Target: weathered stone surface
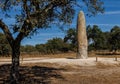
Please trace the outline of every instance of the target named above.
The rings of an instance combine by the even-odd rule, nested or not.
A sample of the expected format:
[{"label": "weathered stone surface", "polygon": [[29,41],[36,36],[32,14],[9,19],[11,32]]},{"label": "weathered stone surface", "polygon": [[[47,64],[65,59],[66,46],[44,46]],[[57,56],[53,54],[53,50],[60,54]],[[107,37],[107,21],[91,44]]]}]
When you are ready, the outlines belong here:
[{"label": "weathered stone surface", "polygon": [[85,17],[83,11],[80,11],[78,15],[77,24],[77,39],[78,43],[77,50],[77,58],[85,59],[89,56],[87,56],[88,52],[87,54],[88,44],[86,32],[86,26]]}]

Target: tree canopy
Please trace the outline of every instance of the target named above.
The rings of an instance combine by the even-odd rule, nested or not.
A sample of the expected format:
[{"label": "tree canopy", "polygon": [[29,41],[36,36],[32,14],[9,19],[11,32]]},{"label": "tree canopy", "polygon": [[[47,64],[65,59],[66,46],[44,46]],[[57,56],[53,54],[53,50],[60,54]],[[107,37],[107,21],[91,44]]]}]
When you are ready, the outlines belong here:
[{"label": "tree canopy", "polygon": [[119,48],[120,50],[120,27],[119,26],[115,26],[111,29],[109,39],[108,38],[109,42],[110,46],[111,44],[110,49],[115,51],[116,52]]},{"label": "tree canopy", "polygon": [[102,31],[97,25],[93,25],[93,26],[92,28],[89,24],[87,27],[87,31],[88,41],[93,43],[92,44],[92,45],[95,49],[96,50],[103,48],[104,43],[105,39],[104,41],[104,35]]},{"label": "tree canopy", "polygon": [[[120,27],[118,26],[114,26],[113,29],[112,27],[110,31],[106,31],[106,32],[101,30],[101,28],[97,25],[92,25],[94,26],[88,25],[86,29],[87,33],[88,43],[89,43],[88,50],[109,50],[116,51],[120,49]],[[64,38],[64,41],[71,44],[72,49],[71,49],[72,51],[74,47],[75,49],[76,43],[77,42],[76,39],[77,39],[76,34],[76,29],[74,28],[70,28],[69,31],[68,29]]]},{"label": "tree canopy", "polygon": [[[10,31],[8,27],[3,21],[3,16],[6,16],[7,18],[11,18],[11,17],[15,19],[15,24],[11,24],[11,28],[13,32],[18,34],[15,39],[20,41],[25,37],[31,34],[32,34],[39,28],[45,28],[49,27],[51,23],[59,22],[60,23],[71,23],[75,12],[75,5],[80,1],[76,0],[60,0],[62,1],[56,0],[2,0],[0,4],[1,11],[3,14],[0,21],[1,27],[5,34],[9,34],[10,35],[6,35],[8,40],[14,40],[13,36],[12,38],[12,33]],[[103,12],[104,9],[102,5],[103,3],[99,0],[82,0],[86,5],[88,8],[89,13],[93,14],[94,15],[99,12]],[[13,11],[14,13],[14,14],[12,13]],[[8,42],[13,42],[11,41],[10,41]],[[10,33],[5,33],[8,32]],[[80,7],[80,4],[79,5]],[[4,26],[6,27],[3,27]]]}]

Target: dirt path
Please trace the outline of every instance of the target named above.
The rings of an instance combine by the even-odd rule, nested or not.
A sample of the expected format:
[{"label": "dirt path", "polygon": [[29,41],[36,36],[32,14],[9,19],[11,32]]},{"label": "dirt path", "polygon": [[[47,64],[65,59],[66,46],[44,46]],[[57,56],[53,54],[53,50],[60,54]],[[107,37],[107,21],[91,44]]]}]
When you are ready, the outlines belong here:
[{"label": "dirt path", "polygon": [[[38,58],[25,58],[19,62],[23,64],[30,63],[56,63],[62,66],[67,65],[72,65],[87,66],[95,66],[96,64],[101,63],[107,65],[113,65],[120,64],[120,59],[119,57],[118,61],[114,61],[116,60],[113,58],[98,58],[98,60],[96,63],[96,58],[95,57],[91,57],[87,59],[75,59],[61,58],[45,58],[42,57]],[[0,59],[0,64],[10,64],[11,63],[11,59]]]}]

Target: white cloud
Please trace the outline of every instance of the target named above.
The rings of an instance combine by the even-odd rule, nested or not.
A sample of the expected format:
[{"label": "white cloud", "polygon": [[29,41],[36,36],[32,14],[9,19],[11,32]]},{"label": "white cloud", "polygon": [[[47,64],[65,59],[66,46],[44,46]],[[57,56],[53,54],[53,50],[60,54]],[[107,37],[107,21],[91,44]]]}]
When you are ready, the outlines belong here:
[{"label": "white cloud", "polygon": [[114,25],[120,26],[120,24],[101,24],[97,23],[99,24],[93,23],[89,23],[87,24],[93,25],[104,26],[116,26]]},{"label": "white cloud", "polygon": [[105,14],[120,14],[120,11],[107,11],[109,12],[105,12]]},{"label": "white cloud", "polygon": [[120,11],[108,11],[103,14],[101,14],[99,15],[104,15],[104,14],[107,15],[113,15],[120,14]]},{"label": "white cloud", "polygon": [[110,31],[112,27],[113,28],[115,26],[120,26],[120,24],[101,24],[97,23],[99,24],[92,23],[88,25],[94,26],[92,25],[98,25],[101,30],[104,31]]}]

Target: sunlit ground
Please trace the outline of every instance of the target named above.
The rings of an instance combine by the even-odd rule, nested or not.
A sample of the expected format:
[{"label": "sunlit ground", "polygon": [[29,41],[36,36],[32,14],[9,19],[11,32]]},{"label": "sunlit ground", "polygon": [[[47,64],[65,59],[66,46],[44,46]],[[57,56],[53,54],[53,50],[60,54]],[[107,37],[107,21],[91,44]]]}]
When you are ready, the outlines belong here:
[{"label": "sunlit ground", "polygon": [[[117,55],[97,55],[98,57],[98,61],[95,66],[88,66],[72,65],[68,64],[64,65],[61,65],[57,63],[33,63],[21,64],[20,69],[20,76],[19,83],[22,84],[120,84],[120,61],[118,58],[118,64],[105,64],[99,61],[99,58],[113,58]],[[4,65],[0,65],[0,84],[9,84],[10,79],[9,74],[10,68],[10,64],[2,64]],[[44,57],[59,58],[63,58],[74,59],[76,55],[76,53],[67,53],[63,54],[47,55],[41,55],[40,57]],[[96,54],[90,52],[89,57],[96,57]],[[37,55],[26,55],[28,56],[23,56],[27,58],[29,57],[29,56],[33,58],[34,57],[38,57]],[[119,56],[118,54],[117,56]],[[1,57],[0,59],[2,59]]]}]

